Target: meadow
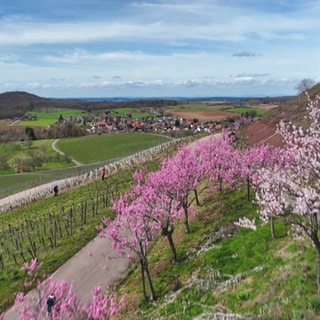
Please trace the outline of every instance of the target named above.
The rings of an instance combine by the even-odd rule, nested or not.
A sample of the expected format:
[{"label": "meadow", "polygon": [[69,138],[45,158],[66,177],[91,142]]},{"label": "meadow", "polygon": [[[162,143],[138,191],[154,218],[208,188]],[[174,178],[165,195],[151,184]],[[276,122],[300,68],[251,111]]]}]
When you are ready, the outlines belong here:
[{"label": "meadow", "polygon": [[121,115],[131,114],[133,119],[139,119],[149,117],[154,117],[159,116],[159,113],[148,112],[141,110],[140,112],[136,112],[140,109],[135,108],[123,107],[124,108],[120,108],[114,109],[114,111],[115,113]]},{"label": "meadow", "polygon": [[20,125],[25,126],[46,126],[51,125],[57,122],[61,116],[65,118],[71,117],[75,117],[80,116],[84,117],[88,115],[89,114],[85,111],[77,109],[52,108],[44,108],[46,109],[42,109],[35,111],[26,113],[26,117],[30,116],[35,116],[37,120],[23,120],[19,122]]},{"label": "meadow", "polygon": [[[26,157],[29,152],[45,152],[48,160],[39,168],[36,167],[34,171],[23,173],[15,173],[13,169],[0,170],[1,187],[0,188],[0,198],[16,192],[49,182],[82,174],[121,158],[163,143],[170,140],[168,137],[157,135],[141,133],[122,133],[120,134],[113,134],[97,135],[74,138],[60,139],[57,145],[58,149],[67,154],[67,158],[55,152],[51,146],[53,140],[43,140],[33,141],[31,146],[23,142],[16,142],[0,144],[0,150],[2,154],[6,154],[10,163],[14,163],[14,159]],[[76,166],[70,161],[70,157],[82,163],[82,166]]]},{"label": "meadow", "polygon": [[152,134],[140,133],[117,133],[113,134],[97,135],[79,137],[78,139],[70,138],[61,139],[57,144],[57,148],[83,164],[92,163],[105,160],[106,161],[123,157],[133,154],[141,150],[147,149],[156,145],[169,141],[169,138],[164,136]]},{"label": "meadow", "polygon": [[[45,127],[53,124],[57,122],[61,116],[64,118],[76,117],[80,116],[81,117],[86,117],[90,115],[87,111],[82,110],[78,109],[50,108],[42,109],[26,113],[25,117],[33,117],[37,118],[34,120],[23,120],[19,122],[20,125],[25,126],[41,126]],[[112,110],[116,115],[122,115],[131,114],[133,119],[139,119],[144,118],[150,116],[157,116],[158,114],[148,112],[135,108],[124,107],[122,108],[117,108]],[[94,113],[103,115],[105,113],[110,110],[101,110]]]},{"label": "meadow", "polygon": [[253,107],[236,107],[230,104],[216,104],[210,103],[206,102],[208,103],[190,104],[180,104],[173,107],[172,106],[172,110],[177,111],[183,110],[184,111],[192,111],[213,112],[219,112],[223,111],[226,112],[244,114],[247,112],[255,112],[257,116],[261,116],[265,114],[269,110]]},{"label": "meadow", "polygon": [[262,116],[268,112],[268,110],[267,109],[243,107],[239,107],[235,108],[227,108],[223,110],[228,112],[244,114],[248,113],[255,112],[256,115],[261,116]]},{"label": "meadow", "polygon": [[66,160],[61,156],[54,151],[51,146],[54,140],[50,139],[45,139],[43,140],[25,141],[2,143],[0,145],[0,154],[5,155],[10,168],[6,169],[0,169],[0,175],[6,174],[15,173],[13,168],[14,164],[19,162],[27,158],[31,155],[35,153],[40,153],[45,155],[45,160],[39,169],[44,170],[54,169],[72,166],[73,164]]}]

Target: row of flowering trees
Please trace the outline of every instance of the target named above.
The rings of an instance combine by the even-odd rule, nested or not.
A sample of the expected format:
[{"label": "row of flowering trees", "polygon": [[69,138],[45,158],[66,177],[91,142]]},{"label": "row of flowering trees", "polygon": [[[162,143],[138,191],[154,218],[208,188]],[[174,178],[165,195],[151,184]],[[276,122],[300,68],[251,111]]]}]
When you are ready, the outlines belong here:
[{"label": "row of flowering trees", "polygon": [[283,219],[293,226],[294,232],[296,239],[306,238],[310,240],[316,252],[316,261],[318,294],[320,294],[320,246],[319,229],[320,207],[320,97],[318,96],[312,100],[309,97],[309,103],[307,107],[307,117],[310,125],[306,128],[297,127],[291,123],[281,122],[279,126],[279,131],[285,143],[281,156],[282,161],[262,168],[258,171],[254,184],[256,192],[256,198],[260,208],[260,215],[262,220],[266,221],[274,217],[279,217]]},{"label": "row of flowering trees", "polygon": [[[145,278],[149,286],[149,298],[154,300],[155,294],[150,275],[148,260],[148,247],[154,237],[160,233],[167,238],[172,254],[172,263],[177,260],[176,250],[173,235],[176,223],[183,217],[186,232],[190,232],[189,223],[189,210],[192,203],[198,203],[199,181],[208,181],[209,191],[221,190],[225,184],[236,189],[246,187],[248,200],[252,199],[250,193],[252,184],[255,191],[257,202],[260,206],[260,215],[263,221],[272,221],[274,217],[282,217],[304,236],[309,238],[316,250],[317,256],[317,286],[320,294],[320,245],[318,220],[320,215],[320,97],[314,100],[310,100],[306,111],[310,121],[310,127],[306,129],[298,128],[291,124],[280,123],[278,131],[282,135],[285,146],[281,148],[274,148],[264,145],[236,149],[234,141],[227,133],[201,140],[197,145],[192,144],[184,147],[173,157],[163,160],[159,171],[147,174],[143,171],[136,172],[134,176],[136,183],[114,203],[113,208],[117,214],[115,221],[104,220],[104,225],[100,226],[101,230],[111,238],[114,246],[120,254],[137,254],[140,259],[144,295],[147,297]],[[240,219],[240,225],[244,224],[255,229],[255,225],[247,219]],[[131,232],[125,234],[121,231],[125,228]]]},{"label": "row of flowering trees", "polygon": [[[198,196],[201,192],[200,187],[204,181],[208,182],[209,191],[221,190],[227,185],[234,188],[246,187],[248,191],[248,199],[250,199],[250,186],[253,184],[262,219],[267,221],[274,217],[283,217],[311,240],[317,252],[317,279],[318,289],[320,293],[320,242],[318,234],[318,220],[320,212],[320,100],[317,98],[309,103],[307,110],[310,121],[310,127],[304,130],[289,124],[280,123],[279,130],[286,145],[281,149],[264,146],[257,146],[244,149],[237,149],[233,140],[225,134],[204,139],[198,143],[183,147],[171,158],[163,159],[159,171],[148,173],[143,169],[135,172],[133,176],[135,183],[112,204],[117,216],[112,220],[106,218],[98,228],[103,236],[110,236],[114,248],[122,255],[138,257],[140,263],[143,292],[144,296],[152,300],[157,299],[150,273],[148,250],[150,243],[160,234],[167,238],[172,255],[171,260],[174,264],[177,260],[176,246],[173,235],[177,222],[183,220],[185,227],[185,231],[190,233],[189,214],[193,205],[199,203]],[[253,228],[252,222],[244,218],[239,222]]]},{"label": "row of flowering trees", "polygon": [[153,239],[160,234],[167,238],[171,254],[171,262],[175,263],[178,259],[173,234],[178,221],[183,221],[186,233],[190,233],[189,214],[196,211],[196,205],[200,203],[198,197],[205,188],[212,192],[223,189],[226,185],[237,188],[247,185],[253,178],[258,169],[267,164],[278,161],[280,150],[264,146],[245,149],[241,150],[236,148],[234,140],[225,132],[218,136],[212,136],[182,147],[173,157],[164,159],[158,171],[147,173],[143,168],[133,174],[134,184],[113,203],[113,209],[116,213],[115,219],[111,220],[107,218],[103,220],[103,224],[99,228],[102,236],[107,236],[112,239],[113,245],[120,255],[137,256],[140,262],[143,293],[145,297],[154,300],[156,297],[154,288],[150,274],[148,256],[148,248]]}]

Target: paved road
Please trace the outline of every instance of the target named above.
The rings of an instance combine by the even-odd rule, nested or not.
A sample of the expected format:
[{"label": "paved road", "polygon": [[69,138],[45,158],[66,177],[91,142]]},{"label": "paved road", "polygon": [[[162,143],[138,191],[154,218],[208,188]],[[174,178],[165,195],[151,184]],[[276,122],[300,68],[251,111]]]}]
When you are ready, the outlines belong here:
[{"label": "paved road", "polygon": [[[73,282],[74,286],[74,291],[83,302],[90,302],[91,290],[99,283],[106,286],[111,285],[116,281],[120,280],[125,274],[131,262],[128,258],[122,258],[113,250],[111,242],[108,238],[103,238],[97,237],[75,255],[63,265],[52,275],[55,280],[64,280],[69,283]],[[5,314],[4,320],[17,320],[18,316],[12,307]]]}]

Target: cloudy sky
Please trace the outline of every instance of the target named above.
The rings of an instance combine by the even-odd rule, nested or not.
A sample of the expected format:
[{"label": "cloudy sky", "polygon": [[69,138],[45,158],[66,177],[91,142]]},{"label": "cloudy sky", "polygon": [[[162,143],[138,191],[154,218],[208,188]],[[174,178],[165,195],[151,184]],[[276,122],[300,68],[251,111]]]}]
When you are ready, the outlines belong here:
[{"label": "cloudy sky", "polygon": [[144,1],[118,0],[0,0],[0,92],[19,90],[47,97],[146,97],[257,96],[296,95],[295,85],[305,77],[320,83],[320,65],[319,61],[320,45],[320,0],[148,0]]}]

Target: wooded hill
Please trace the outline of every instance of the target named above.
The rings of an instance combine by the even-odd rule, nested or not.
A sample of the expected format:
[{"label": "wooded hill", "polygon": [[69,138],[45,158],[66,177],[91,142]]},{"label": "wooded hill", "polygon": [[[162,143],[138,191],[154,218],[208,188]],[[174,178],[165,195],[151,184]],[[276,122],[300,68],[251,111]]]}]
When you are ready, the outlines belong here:
[{"label": "wooded hill", "polygon": [[36,95],[25,92],[16,91],[14,92],[8,92],[0,94],[0,119],[19,117],[23,116],[27,112],[46,107],[53,107],[77,109],[82,109],[88,111],[119,108],[126,107],[149,107],[156,108],[175,105],[178,103],[174,100],[155,99],[145,100],[115,101],[89,101],[78,99],[53,99],[40,97]]}]

